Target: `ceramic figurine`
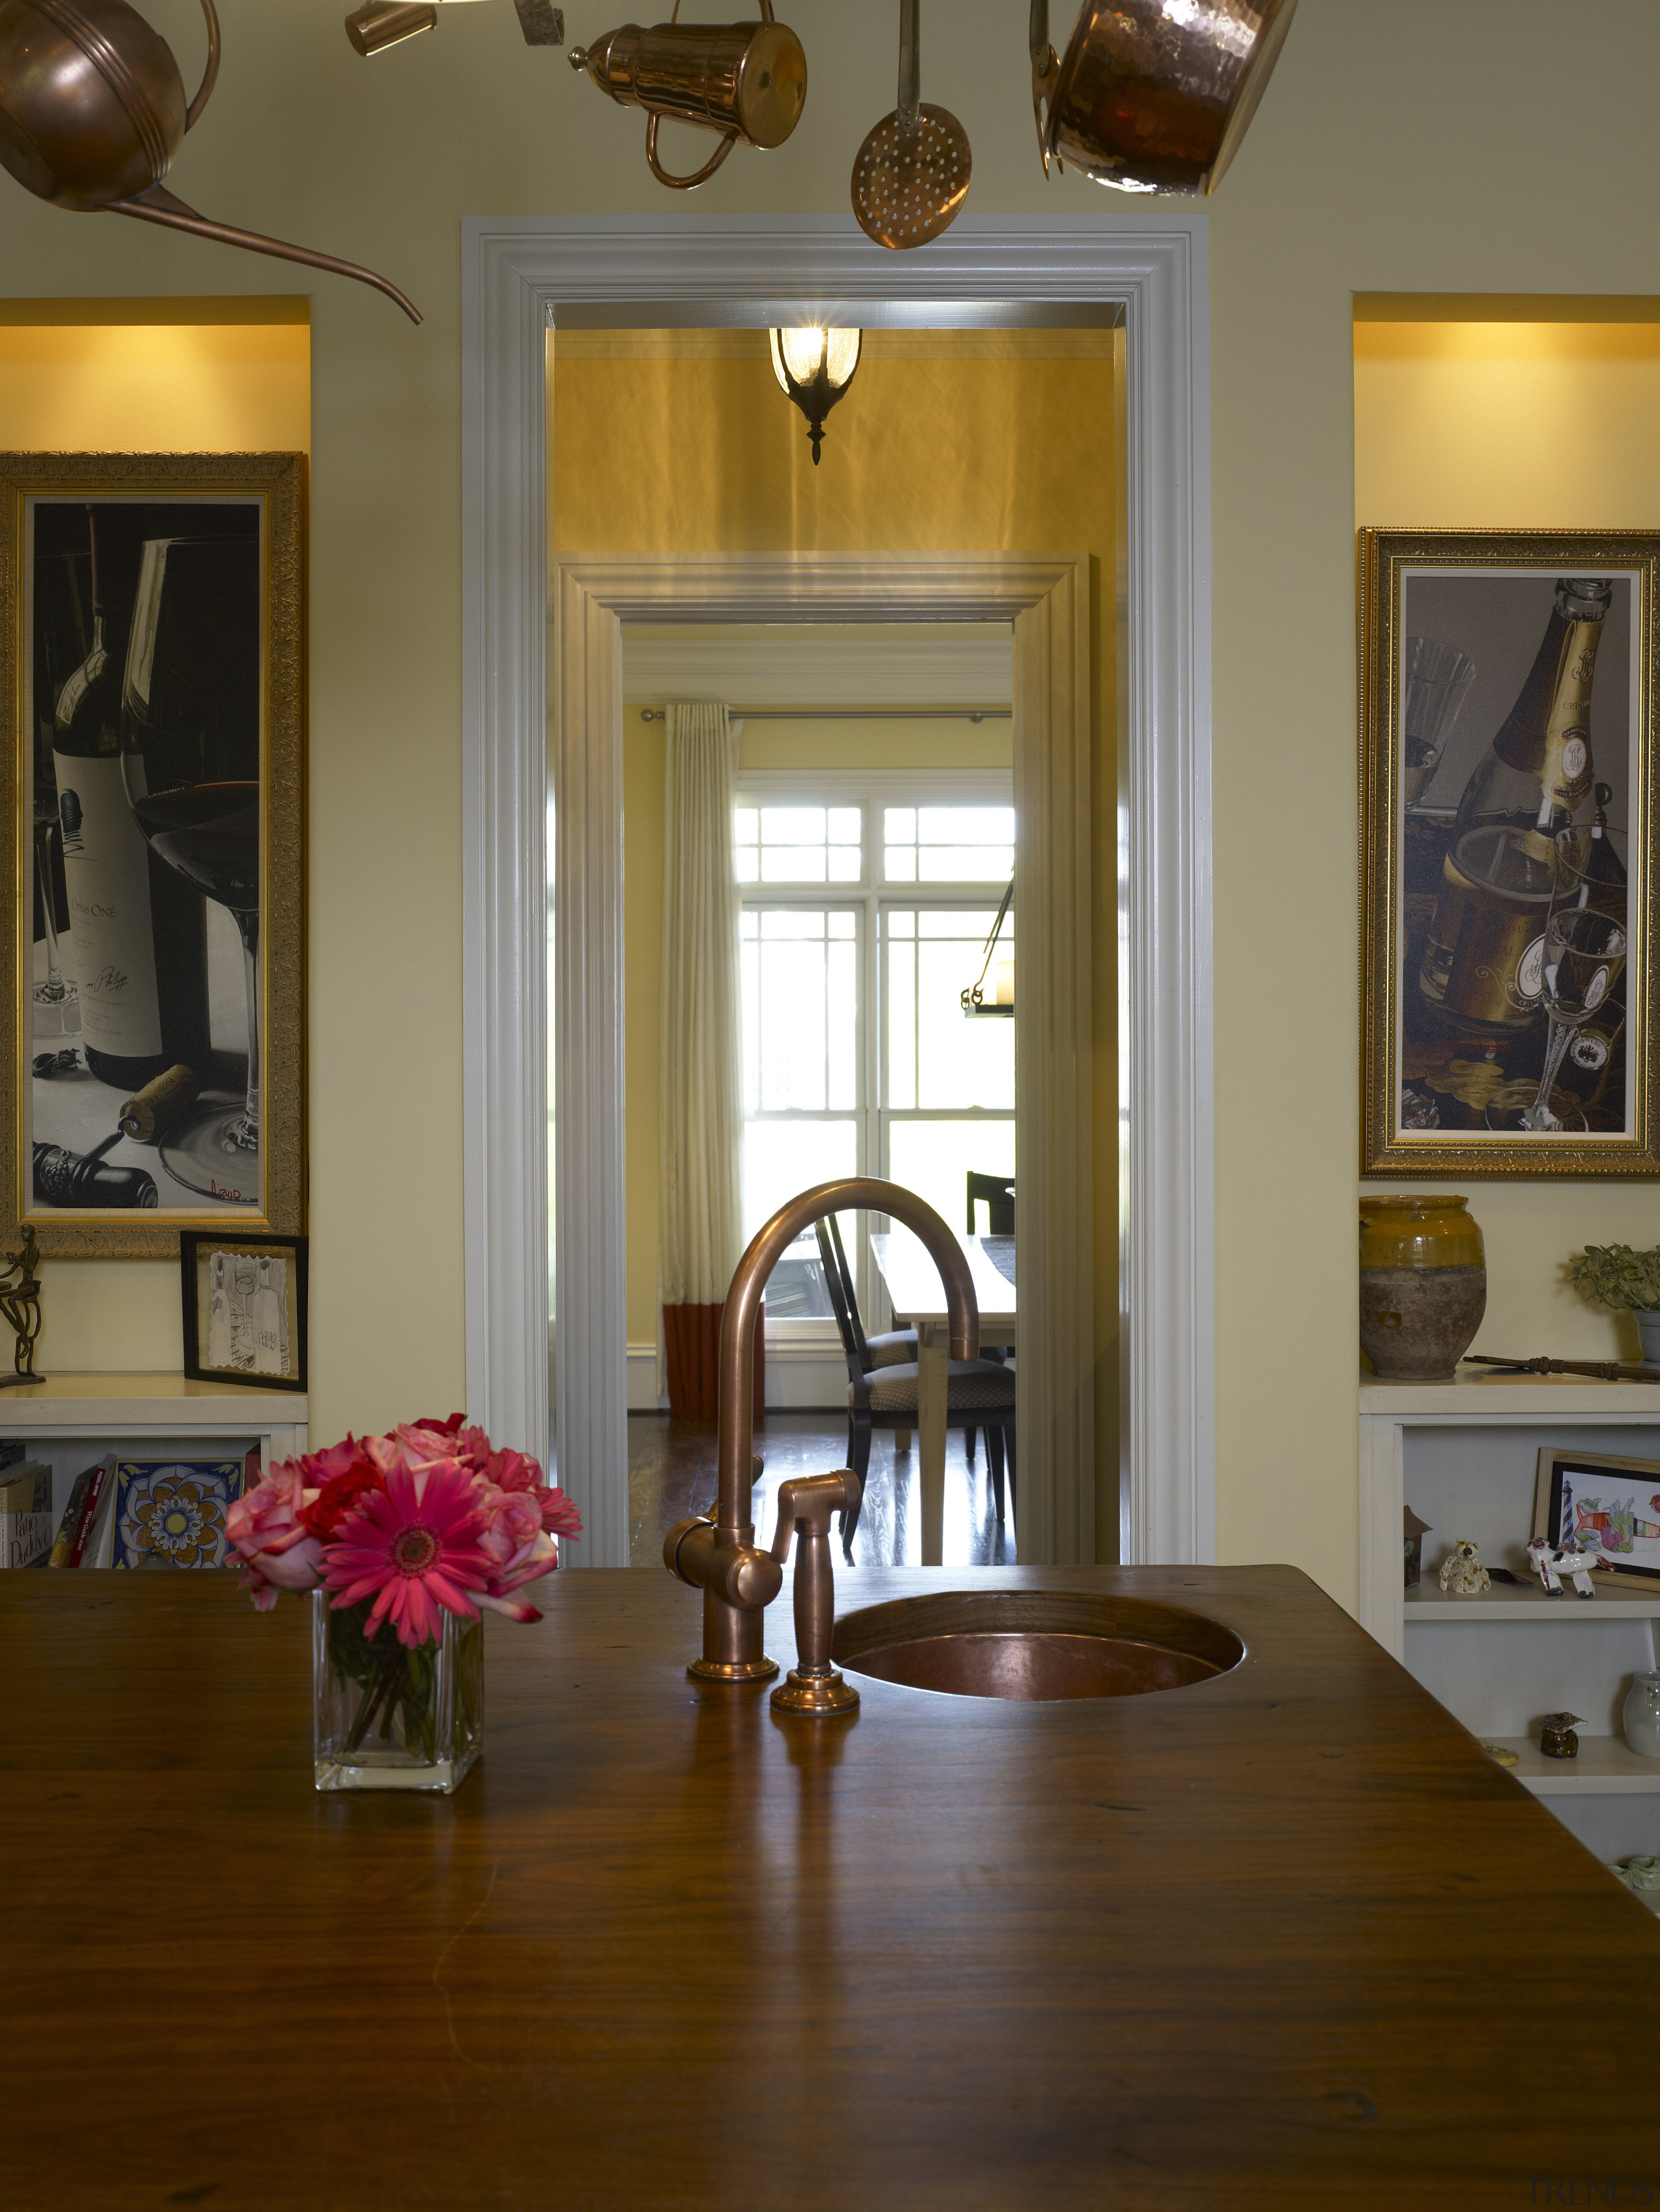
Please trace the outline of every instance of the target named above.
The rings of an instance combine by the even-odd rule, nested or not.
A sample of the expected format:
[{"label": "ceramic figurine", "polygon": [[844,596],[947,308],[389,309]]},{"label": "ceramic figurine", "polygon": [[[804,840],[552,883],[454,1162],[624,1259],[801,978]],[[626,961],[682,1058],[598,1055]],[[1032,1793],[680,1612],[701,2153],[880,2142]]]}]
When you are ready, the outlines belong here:
[{"label": "ceramic figurine", "polygon": [[1625,1864],[1611,1863],[1608,1869],[1628,1887],[1638,1890],[1660,1890],[1660,1856],[1637,1855],[1629,1858]]},{"label": "ceramic figurine", "polygon": [[1461,1596],[1469,1596],[1484,1593],[1490,1588],[1490,1579],[1487,1570],[1480,1564],[1477,1546],[1472,1540],[1461,1539],[1442,1565],[1439,1572],[1439,1584],[1443,1591]]},{"label": "ceramic figurine", "polygon": [[1501,1744],[1489,1740],[1482,1740],[1481,1747],[1485,1753],[1496,1763],[1505,1767],[1515,1767],[1518,1763],[1517,1753]]},{"label": "ceramic figurine", "polygon": [[1547,1595],[1562,1596],[1561,1576],[1569,1578],[1581,1599],[1592,1599],[1596,1595],[1590,1578],[1591,1569],[1609,1564],[1600,1553],[1582,1553],[1574,1548],[1553,1545],[1546,1537],[1534,1538],[1526,1547],[1532,1569],[1540,1575]]},{"label": "ceramic figurine", "polygon": [[1584,1717],[1565,1711],[1543,1716],[1541,1724],[1540,1749],[1545,1756],[1559,1759],[1570,1759],[1578,1757],[1578,1740],[1573,1725]]}]

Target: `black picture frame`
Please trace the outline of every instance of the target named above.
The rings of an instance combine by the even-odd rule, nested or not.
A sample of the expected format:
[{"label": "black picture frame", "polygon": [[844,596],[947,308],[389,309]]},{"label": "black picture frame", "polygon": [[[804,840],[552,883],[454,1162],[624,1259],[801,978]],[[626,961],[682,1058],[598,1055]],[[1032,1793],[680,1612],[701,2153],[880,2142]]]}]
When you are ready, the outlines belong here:
[{"label": "black picture frame", "polygon": [[[264,1234],[179,1231],[184,1373],[189,1379],[224,1382],[255,1389],[304,1392],[308,1389],[307,1237]],[[240,1352],[246,1342],[247,1316],[239,1310],[263,1292],[277,1294],[281,1304],[266,1333],[275,1340],[287,1371],[253,1367]],[[253,1263],[257,1275],[240,1301],[233,1296],[226,1310],[216,1316],[210,1286],[216,1258],[234,1266],[239,1260]],[[258,1272],[261,1258],[283,1262],[280,1288],[268,1279],[261,1284]],[[214,1358],[214,1337],[222,1322],[228,1334],[221,1360]]]},{"label": "black picture frame", "polygon": [[[1538,1455],[1533,1534],[1561,1547],[1574,1544],[1586,1535],[1583,1514],[1574,1515],[1574,1525],[1569,1526],[1565,1492],[1571,1498],[1587,1479],[1599,1486],[1597,1498],[1584,1501],[1589,1506],[1602,1507],[1604,1487],[1629,1526],[1615,1530],[1631,1549],[1602,1552],[1605,1571],[1594,1577],[1594,1585],[1640,1590],[1651,1596],[1660,1595],[1660,1536],[1647,1532],[1660,1528],[1660,1509],[1652,1502],[1660,1493],[1660,1461],[1583,1452],[1560,1446],[1541,1446]],[[1629,1495],[1615,1499],[1611,1493],[1623,1488]],[[1602,1518],[1612,1522],[1617,1516],[1605,1512]]]}]

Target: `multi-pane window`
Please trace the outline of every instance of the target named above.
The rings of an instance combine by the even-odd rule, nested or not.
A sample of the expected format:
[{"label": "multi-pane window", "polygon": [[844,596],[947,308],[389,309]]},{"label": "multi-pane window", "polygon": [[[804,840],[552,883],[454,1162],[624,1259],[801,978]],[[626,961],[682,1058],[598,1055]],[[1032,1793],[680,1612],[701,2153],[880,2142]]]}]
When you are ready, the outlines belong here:
[{"label": "multi-pane window", "polygon": [[862,876],[863,810],[857,806],[777,805],[739,806],[734,810],[734,852],[739,884],[836,884],[860,882]]},{"label": "multi-pane window", "polygon": [[[964,1222],[967,1172],[1014,1173],[1013,1024],[964,1016],[960,994],[977,976],[1000,888],[1012,871],[1013,812],[992,787],[948,797],[920,776],[814,777],[775,775],[734,811],[736,868],[745,892],[742,931],[745,1103],[744,1214],[747,1237],[790,1195],[817,1182],[852,1173],[884,1176],[920,1193],[954,1226]],[[769,1325],[829,1316],[811,1231],[778,1264],[768,1291]],[[884,1325],[861,1243],[851,1246],[868,1322]],[[1012,953],[1012,921],[1006,921],[1000,951]],[[823,804],[796,804],[789,783]]]},{"label": "multi-pane window", "polygon": [[972,807],[943,805],[883,808],[884,878],[887,883],[933,883],[1006,882],[1013,871],[1014,815],[1012,807]]}]

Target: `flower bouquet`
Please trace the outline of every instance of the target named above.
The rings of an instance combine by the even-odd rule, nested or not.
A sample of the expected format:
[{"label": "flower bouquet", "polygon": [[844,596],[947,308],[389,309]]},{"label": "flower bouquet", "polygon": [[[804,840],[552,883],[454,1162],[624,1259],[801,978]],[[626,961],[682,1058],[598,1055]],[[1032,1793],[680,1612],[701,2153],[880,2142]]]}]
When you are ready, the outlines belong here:
[{"label": "flower bouquet", "polygon": [[453,1791],[479,1755],[483,1722],[482,1607],[524,1622],[541,1617],[522,1590],[558,1565],[557,1540],[580,1534],[580,1514],[561,1489],[544,1484],[539,1463],[524,1454],[495,1449],[484,1431],[455,1415],[401,1425],[388,1435],[345,1440],[324,1452],[277,1463],[227,1515],[228,1536],[257,1608],[270,1609],[282,1589],[313,1593],[316,1785],[320,1790],[392,1788]]}]

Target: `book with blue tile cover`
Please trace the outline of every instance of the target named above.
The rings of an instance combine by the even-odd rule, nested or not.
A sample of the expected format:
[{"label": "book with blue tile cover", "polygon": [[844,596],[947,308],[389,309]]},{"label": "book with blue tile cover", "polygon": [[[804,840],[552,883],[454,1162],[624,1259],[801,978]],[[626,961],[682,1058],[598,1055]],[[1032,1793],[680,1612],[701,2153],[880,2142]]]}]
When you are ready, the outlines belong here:
[{"label": "book with blue tile cover", "polygon": [[167,1570],[223,1567],[227,1562],[226,1514],[250,1481],[258,1480],[258,1449],[247,1455],[200,1461],[120,1459],[117,1462],[112,1566],[119,1570]]}]

